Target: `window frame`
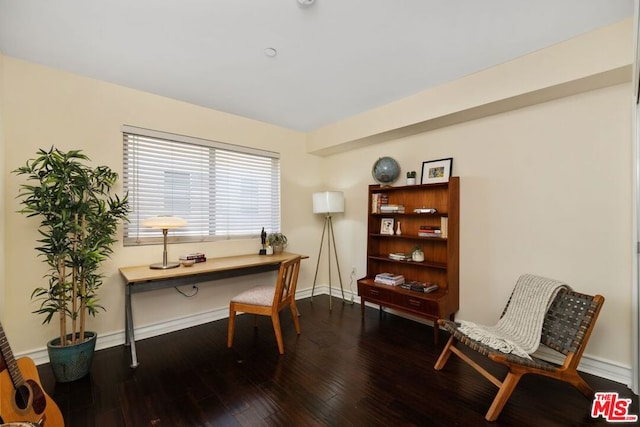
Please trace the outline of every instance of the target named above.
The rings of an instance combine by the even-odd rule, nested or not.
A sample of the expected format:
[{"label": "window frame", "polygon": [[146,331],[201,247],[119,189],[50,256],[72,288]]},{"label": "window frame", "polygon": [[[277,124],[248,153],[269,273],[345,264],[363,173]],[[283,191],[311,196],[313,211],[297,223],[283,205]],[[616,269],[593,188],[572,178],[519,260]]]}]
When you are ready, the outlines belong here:
[{"label": "window frame", "polygon": [[[195,201],[207,207],[198,210],[193,225],[169,231],[168,240],[173,243],[205,242],[259,238],[263,226],[268,232],[281,230],[281,183],[280,154],[276,152],[127,125],[123,125],[121,129],[123,140],[123,190],[129,194],[131,210],[123,231],[123,246],[132,246],[162,244],[163,238],[160,230],[144,229],[141,225],[142,220],[152,215],[172,215],[186,217],[174,208],[167,209],[167,204],[178,206],[189,206],[188,202]],[[174,165],[164,171],[163,177],[173,174],[175,179],[162,178],[162,183],[156,186],[165,186],[165,191],[153,190],[145,194],[162,195],[169,191],[171,196],[160,201],[166,205],[157,212],[152,211],[139,193],[144,192],[145,180],[139,176],[140,145],[143,140],[148,150],[153,151],[149,146],[155,143],[172,147],[167,150],[174,156],[173,147],[179,155],[182,149],[202,152],[194,155],[204,159],[202,168],[198,169],[199,165],[189,166],[190,173]],[[208,195],[203,199],[196,199],[188,185],[190,174],[207,176],[206,183],[202,184],[201,193]],[[260,199],[260,225],[255,217],[247,216],[248,203],[256,203],[256,199]],[[177,190],[167,191],[166,184],[173,182],[180,188],[188,189],[179,196]],[[161,169],[165,163],[153,158],[152,163]],[[230,170],[240,170],[243,176],[231,176]],[[237,186],[247,182],[247,189],[238,191]],[[244,224],[233,218],[247,219]],[[225,211],[224,219],[220,219],[221,211]],[[236,209],[244,209],[244,213],[238,213]],[[251,173],[257,180],[252,183]],[[186,216],[192,215],[191,209]],[[173,200],[178,197],[183,200]]]}]

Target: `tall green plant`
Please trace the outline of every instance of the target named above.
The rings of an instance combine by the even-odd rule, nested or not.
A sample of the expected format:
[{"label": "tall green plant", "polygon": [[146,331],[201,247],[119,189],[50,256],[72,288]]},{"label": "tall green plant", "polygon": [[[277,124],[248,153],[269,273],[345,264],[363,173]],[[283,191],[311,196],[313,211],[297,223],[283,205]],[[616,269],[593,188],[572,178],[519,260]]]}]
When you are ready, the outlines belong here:
[{"label": "tall green plant", "polygon": [[129,208],[126,194],[122,199],[110,193],[119,176],[106,166],[91,167],[85,164],[90,159],[79,150],[64,152],[52,147],[47,151],[41,149],[37,152],[38,158],[27,160],[26,165],[12,171],[19,175],[27,175],[29,184],[22,184],[18,195],[24,208],[19,211],[29,217],[37,216],[41,220],[39,228],[41,239],[37,240],[40,244],[36,249],[49,266],[48,287],[36,287],[30,298],[40,301],[40,306],[34,313],[46,315],[43,323],[49,323],[55,315],[59,316],[61,345],[69,345],[84,340],[87,314],[94,316],[102,306],[98,304],[97,293],[103,282],[103,275],[99,270],[101,263],[112,254],[118,222],[126,219]]}]

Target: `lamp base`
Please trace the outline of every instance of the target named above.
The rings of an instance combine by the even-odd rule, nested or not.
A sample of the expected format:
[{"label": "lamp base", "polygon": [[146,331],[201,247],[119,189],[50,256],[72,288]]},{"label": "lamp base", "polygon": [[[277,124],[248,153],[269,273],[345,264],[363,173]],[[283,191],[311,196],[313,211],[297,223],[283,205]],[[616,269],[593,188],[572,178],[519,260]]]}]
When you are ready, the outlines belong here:
[{"label": "lamp base", "polygon": [[152,269],[169,269],[179,267],[180,263],[178,262],[169,262],[165,264],[163,263],[155,263],[148,266]]}]

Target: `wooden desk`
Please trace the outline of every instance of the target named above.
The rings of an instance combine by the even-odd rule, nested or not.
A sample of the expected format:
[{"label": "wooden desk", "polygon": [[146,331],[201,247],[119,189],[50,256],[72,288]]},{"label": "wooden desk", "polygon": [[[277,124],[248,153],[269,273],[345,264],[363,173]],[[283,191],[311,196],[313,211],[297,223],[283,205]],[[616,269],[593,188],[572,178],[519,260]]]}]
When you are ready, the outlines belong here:
[{"label": "wooden desk", "polygon": [[164,270],[151,269],[148,265],[141,266],[123,267],[119,269],[126,282],[125,311],[125,345],[130,345],[132,362],[130,366],[134,368],[138,366],[135,344],[131,295],[136,293],[191,284],[196,281],[201,282],[252,274],[275,270],[279,268],[281,262],[292,257],[300,256],[304,259],[309,257],[285,252],[277,255],[246,255],[209,259],[205,262],[197,263],[190,267],[180,267]]}]

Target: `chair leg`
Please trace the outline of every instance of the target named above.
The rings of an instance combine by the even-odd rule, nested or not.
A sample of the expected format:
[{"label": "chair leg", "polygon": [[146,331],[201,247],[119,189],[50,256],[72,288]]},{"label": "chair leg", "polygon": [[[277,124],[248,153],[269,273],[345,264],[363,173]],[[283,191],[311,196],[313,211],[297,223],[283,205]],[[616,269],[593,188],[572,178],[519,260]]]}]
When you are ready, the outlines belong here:
[{"label": "chair leg", "polygon": [[227,347],[230,348],[232,347],[234,335],[236,312],[231,307],[229,312],[228,327],[228,336]]},{"label": "chair leg", "polygon": [[584,396],[590,400],[594,398],[594,391],[590,385],[589,385],[577,372],[571,376],[565,380],[571,384],[579,390]]},{"label": "chair leg", "polygon": [[517,374],[509,372],[503,382],[489,409],[484,417],[488,421],[495,421],[498,417],[522,376],[522,374]]},{"label": "chair leg", "polygon": [[456,340],[454,336],[451,336],[448,341],[440,355],[434,366],[434,370],[441,370],[444,366],[448,360],[451,353],[451,347],[455,344]]},{"label": "chair leg", "polygon": [[291,303],[290,305],[290,309],[293,317],[294,326],[297,333],[299,335],[301,334],[301,330],[300,325],[298,312],[295,303]]},{"label": "chair leg", "polygon": [[271,315],[274,331],[275,333],[279,351],[280,355],[284,354],[284,350],[283,341],[280,324],[279,313],[277,312]]}]

